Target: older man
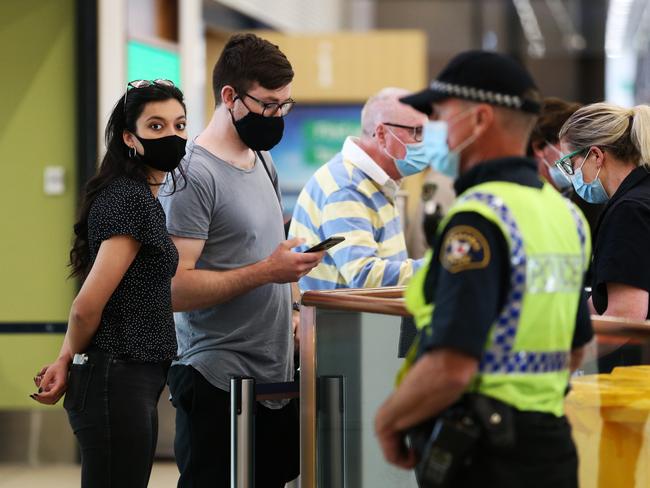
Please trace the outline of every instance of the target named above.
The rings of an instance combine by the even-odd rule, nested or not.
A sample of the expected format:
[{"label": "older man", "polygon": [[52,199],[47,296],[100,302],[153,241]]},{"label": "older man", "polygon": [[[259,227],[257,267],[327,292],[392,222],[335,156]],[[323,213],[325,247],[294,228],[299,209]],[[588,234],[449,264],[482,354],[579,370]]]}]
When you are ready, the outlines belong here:
[{"label": "older man", "polygon": [[423,125],[428,121],[424,114],[400,102],[398,98],[407,94],[406,89],[386,88],[368,100],[361,113],[362,133],[360,138],[348,137],[340,153],[318,170],[307,183],[297,201],[289,233],[290,237],[302,237],[307,241],[299,250],[303,249],[333,235],[345,236],[345,241],[331,250],[319,265],[298,282],[302,290],[389,286],[405,284],[423,261],[408,259],[401,219],[394,202],[401,178],[423,171],[430,163],[423,151],[422,139]]},{"label": "older man", "polygon": [[[584,346],[593,335],[582,287],[590,253],[589,230],[579,210],[538,177],[536,162],[523,156],[539,110],[539,96],[529,73],[511,58],[495,53],[471,50],[455,57],[425,91],[403,100],[430,114],[435,121],[425,132],[424,143],[435,152],[433,168],[454,178],[458,198],[439,227],[431,262],[412,278],[405,298],[421,330],[416,345],[411,349],[398,387],[379,410],[374,427],[387,461],[406,468],[415,466],[420,486],[491,487],[577,487],[577,458],[568,423],[563,414],[563,402],[570,371],[579,364]],[[404,440],[407,431],[412,437],[408,448]]]}]

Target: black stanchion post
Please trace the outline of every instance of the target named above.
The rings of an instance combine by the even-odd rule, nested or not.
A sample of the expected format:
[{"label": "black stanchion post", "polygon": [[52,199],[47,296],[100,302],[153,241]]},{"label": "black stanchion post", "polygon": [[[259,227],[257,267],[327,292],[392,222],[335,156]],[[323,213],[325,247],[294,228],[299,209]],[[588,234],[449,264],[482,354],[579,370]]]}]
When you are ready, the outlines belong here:
[{"label": "black stanchion post", "polygon": [[233,377],[230,381],[231,415],[231,488],[254,488],[255,483],[254,456],[254,426],[255,392],[255,379],[248,377]]},{"label": "black stanchion post", "polygon": [[345,425],[344,376],[320,376],[319,381],[319,394],[318,403],[319,407],[318,424],[318,472],[319,486],[331,488],[345,488],[345,442],[344,429]]}]

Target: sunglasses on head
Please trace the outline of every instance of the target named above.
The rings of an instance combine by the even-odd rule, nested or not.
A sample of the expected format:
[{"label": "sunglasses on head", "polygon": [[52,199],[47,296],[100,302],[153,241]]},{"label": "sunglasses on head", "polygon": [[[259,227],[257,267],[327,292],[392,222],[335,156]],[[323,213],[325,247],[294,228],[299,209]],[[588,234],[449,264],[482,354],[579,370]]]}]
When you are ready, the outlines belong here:
[{"label": "sunglasses on head", "polygon": [[126,106],[127,95],[130,89],[136,89],[145,88],[149,87],[154,86],[175,87],[175,85],[171,80],[165,79],[145,80],[147,79],[140,79],[136,80],[133,80],[127,83],[127,87],[125,92],[124,101],[124,105]]}]

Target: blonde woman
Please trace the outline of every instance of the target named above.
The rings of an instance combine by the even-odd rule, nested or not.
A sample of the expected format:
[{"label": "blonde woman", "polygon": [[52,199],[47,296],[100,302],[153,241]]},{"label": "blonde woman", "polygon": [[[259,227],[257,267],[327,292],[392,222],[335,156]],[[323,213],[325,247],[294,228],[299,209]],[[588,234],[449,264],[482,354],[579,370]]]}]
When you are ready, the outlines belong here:
[{"label": "blonde woman", "polygon": [[649,317],[650,257],[647,248],[650,237],[650,106],[642,105],[629,109],[606,103],[597,103],[580,108],[564,124],[559,134],[563,157],[555,163],[569,175],[577,194],[590,203],[606,203],[596,226],[592,268],[592,296],[589,303],[592,313],[636,319],[645,319]]}]

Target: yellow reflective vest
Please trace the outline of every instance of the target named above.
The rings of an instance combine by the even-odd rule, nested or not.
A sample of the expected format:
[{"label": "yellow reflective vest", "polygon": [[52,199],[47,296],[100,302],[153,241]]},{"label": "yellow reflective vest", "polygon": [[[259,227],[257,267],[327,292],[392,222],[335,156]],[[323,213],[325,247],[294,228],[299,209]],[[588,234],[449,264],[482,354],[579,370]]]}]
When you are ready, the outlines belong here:
[{"label": "yellow reflective vest", "polygon": [[[546,183],[541,189],[505,182],[487,182],[473,187],[460,195],[439,228],[444,229],[449,219],[460,212],[475,212],[497,225],[505,237],[510,253],[510,285],[505,304],[498,317],[491,327],[477,374],[470,389],[502,401],[522,411],[535,411],[563,415],[563,400],[569,376],[569,361],[579,301],[585,272],[590,258],[591,246],[588,226],[581,211]],[[424,283],[429,266],[437,266],[428,254],[426,265],[413,277],[405,294],[407,308],[413,315],[420,334],[434,334],[436,324],[431,322],[434,304],[425,302]],[[398,383],[416,358],[419,346],[417,340],[409,352],[404,366],[398,376]]]}]

